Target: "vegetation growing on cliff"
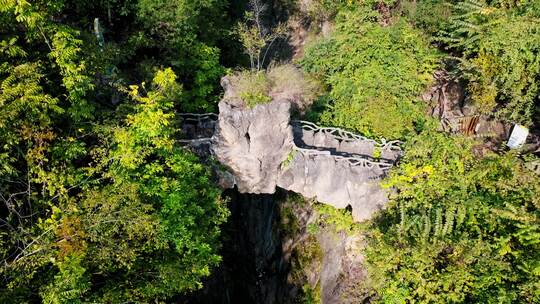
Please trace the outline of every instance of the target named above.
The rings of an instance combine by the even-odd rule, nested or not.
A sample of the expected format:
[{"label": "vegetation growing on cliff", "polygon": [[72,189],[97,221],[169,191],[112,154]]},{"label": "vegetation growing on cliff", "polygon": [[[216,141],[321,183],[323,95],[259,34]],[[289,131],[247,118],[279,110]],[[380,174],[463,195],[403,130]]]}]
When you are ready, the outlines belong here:
[{"label": "vegetation growing on cliff", "polygon": [[[439,61],[435,49],[429,46],[423,33],[402,20],[386,27],[379,26],[380,16],[369,8],[362,6],[354,6],[350,9],[343,9],[336,18],[336,27],[330,38],[324,39],[310,46],[301,62],[305,70],[318,76],[331,88],[329,92],[330,101],[320,115],[319,119],[322,124],[340,126],[369,136],[384,137],[388,139],[404,138],[420,128],[424,119],[425,105],[419,101],[419,95],[432,79],[432,74]],[[380,119],[383,114],[386,119]]]},{"label": "vegetation growing on cliff", "polygon": [[519,3],[512,3],[504,1],[483,2],[470,0],[461,2],[451,6],[453,13],[448,20],[448,27],[440,33],[438,39],[447,45],[447,49],[460,53],[459,69],[464,77],[469,81],[468,88],[472,100],[485,112],[494,110],[498,117],[513,122],[530,126],[538,112],[537,105],[539,92],[538,87],[538,76],[540,72],[539,52],[540,32],[539,5],[538,1],[526,1]]},{"label": "vegetation growing on cliff", "polygon": [[308,77],[299,69],[289,64],[280,65],[272,64],[264,71],[245,70],[236,72],[228,76],[230,88],[230,92],[235,92],[234,96],[229,96],[229,98],[235,99],[251,108],[259,104],[264,104],[273,100],[288,101],[294,105],[295,109],[302,112],[309,108],[319,93],[319,84],[315,80]]}]

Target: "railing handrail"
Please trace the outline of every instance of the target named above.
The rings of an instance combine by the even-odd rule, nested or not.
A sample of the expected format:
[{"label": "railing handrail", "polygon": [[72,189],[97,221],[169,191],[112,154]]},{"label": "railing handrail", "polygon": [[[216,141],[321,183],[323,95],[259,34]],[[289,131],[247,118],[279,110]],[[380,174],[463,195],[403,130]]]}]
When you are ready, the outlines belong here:
[{"label": "railing handrail", "polygon": [[401,151],[401,149],[398,145],[404,143],[398,140],[395,140],[387,142],[384,138],[380,142],[339,128],[333,127],[327,127],[319,126],[314,123],[308,121],[298,120],[292,120],[291,123],[298,123],[302,129],[315,132],[322,132],[330,135],[337,140],[350,142],[359,141],[363,141],[368,142],[376,146],[386,150],[392,150]]},{"label": "railing handrail", "polygon": [[[368,142],[384,150],[402,151],[399,145],[403,142],[396,140],[387,142],[384,138],[380,142],[336,127],[322,127],[308,121],[298,120],[291,120],[291,124],[299,124],[301,129],[315,132],[322,132],[329,135],[338,140],[349,142],[359,141]],[[349,156],[333,155],[330,151],[324,150],[311,149],[301,148],[293,144],[293,150],[298,151],[306,155],[317,155],[331,157],[335,160],[341,162],[347,162],[352,166],[359,166],[370,169],[377,167],[385,171],[393,167],[393,162],[389,161],[376,161],[370,160],[368,156]],[[219,118],[218,114],[214,113],[176,113],[188,121],[195,121],[200,122],[204,120],[215,119]],[[211,142],[215,139],[213,136],[208,138],[186,139],[179,140],[177,142],[191,144],[189,143]]]},{"label": "railing handrail", "polygon": [[352,166],[359,166],[370,169],[374,168],[376,166],[383,170],[388,170],[393,167],[393,164],[388,162],[382,162],[372,161],[367,158],[363,157],[347,157],[343,156],[333,155],[328,151],[322,151],[311,149],[306,149],[295,146],[293,148],[294,150],[304,154],[305,155],[312,155],[332,157],[335,161],[343,161],[347,162]]}]

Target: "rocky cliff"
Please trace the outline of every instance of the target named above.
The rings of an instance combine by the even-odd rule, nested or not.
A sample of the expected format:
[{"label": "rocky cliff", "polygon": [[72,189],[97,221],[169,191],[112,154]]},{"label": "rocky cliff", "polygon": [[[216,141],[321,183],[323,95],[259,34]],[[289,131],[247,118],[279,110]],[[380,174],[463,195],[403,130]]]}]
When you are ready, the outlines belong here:
[{"label": "rocky cliff", "polygon": [[285,102],[273,102],[263,105],[257,105],[253,109],[236,107],[222,100],[219,105],[219,117],[214,138],[213,150],[217,159],[233,173],[238,190],[242,193],[270,194],[276,192],[277,179],[281,163],[286,160],[287,156],[293,148],[293,139],[292,128],[289,123],[290,115],[290,104]]},{"label": "rocky cliff", "polygon": [[231,173],[240,193],[271,194],[275,192],[277,187],[299,193],[306,197],[340,208],[351,206],[355,220],[360,221],[368,218],[375,212],[384,207],[388,194],[378,185],[380,180],[401,154],[399,147],[394,143],[379,142],[335,128],[322,128],[308,122],[291,122],[290,117],[291,103],[285,100],[276,100],[250,108],[241,105],[230,97],[231,93],[227,92],[219,105],[219,114],[212,143],[212,151],[216,158]]}]

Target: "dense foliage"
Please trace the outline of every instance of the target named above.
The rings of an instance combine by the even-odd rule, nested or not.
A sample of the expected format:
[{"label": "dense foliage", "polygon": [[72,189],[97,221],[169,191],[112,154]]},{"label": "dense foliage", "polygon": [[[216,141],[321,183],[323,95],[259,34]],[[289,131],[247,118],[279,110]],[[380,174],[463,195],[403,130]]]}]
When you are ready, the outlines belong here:
[{"label": "dense foliage", "polygon": [[[290,277],[303,284],[308,279],[301,268],[320,264],[324,254],[316,243],[319,231],[353,235],[365,232],[367,247],[365,252],[374,303],[540,303],[540,179],[534,171],[539,156],[507,151],[498,145],[496,153],[473,153],[481,141],[439,132],[420,96],[434,82],[433,75],[437,69],[464,87],[464,101],[470,111],[508,123],[521,123],[537,133],[540,111],[540,0],[315,0],[309,1],[215,0],[110,0],[88,1],[60,0],[0,0],[0,255],[0,303],[135,303],[166,302],[200,288],[203,281],[220,262],[220,226],[229,216],[221,192],[212,181],[209,167],[175,141],[182,135],[178,112],[215,112],[220,98],[219,79],[229,72],[230,98],[234,105],[252,107],[275,100],[291,102],[298,115],[325,125],[345,128],[370,137],[404,140],[405,156],[383,183],[391,194],[389,206],[374,219],[358,226],[348,212],[317,203],[310,206],[319,216],[304,227],[284,214],[285,231],[310,233],[303,246],[292,253]],[[299,286],[309,303],[321,301],[321,284]],[[305,55],[296,64],[272,61],[272,55],[293,53]],[[285,19],[301,12],[289,41]]]},{"label": "dense foliage", "polygon": [[376,288],[383,302],[404,303],[411,301],[430,302],[503,303],[534,303],[540,301],[540,200],[540,178],[527,169],[511,154],[501,156],[490,155],[479,161],[471,152],[471,141],[460,138],[452,138],[441,134],[425,133],[408,143],[407,155],[400,166],[387,182],[387,186],[395,187],[396,193],[392,198],[388,211],[375,221],[371,235],[373,244],[367,252],[376,282]]},{"label": "dense foliage", "polygon": [[155,64],[165,64],[172,67],[186,85],[186,91],[182,99],[185,111],[213,111],[212,102],[216,102],[218,98],[217,90],[219,79],[225,71],[219,62],[220,50],[215,45],[227,35],[227,26],[225,12],[227,1],[213,0],[192,1],[188,0],[169,1],[163,0],[158,1],[140,0],[137,5],[137,16],[146,31],[134,37],[136,47],[158,47],[160,56],[148,60],[155,60]]},{"label": "dense foliage", "polygon": [[530,125],[534,123],[534,118],[538,113],[537,105],[539,97],[538,82],[540,71],[539,55],[540,23],[539,19],[540,3],[536,1],[490,1],[474,0],[458,1],[433,0],[419,2],[405,1],[404,12],[411,17],[411,21],[433,35],[433,40],[438,42],[458,59],[458,70],[461,76],[467,80],[471,100],[486,114],[494,110],[499,118],[512,122]]},{"label": "dense foliage", "polygon": [[[336,28],[330,38],[321,40],[308,48],[301,63],[308,72],[320,75],[324,82],[331,87],[329,94],[331,101],[321,113],[319,119],[322,124],[339,126],[371,136],[383,137],[392,139],[405,137],[421,127],[424,117],[425,106],[418,101],[418,96],[430,81],[438,62],[436,51],[428,45],[423,34],[402,20],[384,28],[378,22],[382,17],[368,8],[359,5],[349,9],[342,9],[336,19]],[[385,119],[380,119],[383,109]]]},{"label": "dense foliage", "polygon": [[[220,63],[219,42],[226,23],[199,26],[208,16],[221,16],[225,11],[225,1],[20,1],[2,0],[0,4],[0,161],[0,247],[2,283],[0,287],[0,303],[150,302],[168,298],[201,287],[201,281],[220,260],[218,253],[220,225],[227,217],[220,190],[210,181],[209,171],[194,155],[174,143],[180,131],[175,111],[214,109],[218,81],[224,70]],[[227,19],[215,17],[215,22]]]}]

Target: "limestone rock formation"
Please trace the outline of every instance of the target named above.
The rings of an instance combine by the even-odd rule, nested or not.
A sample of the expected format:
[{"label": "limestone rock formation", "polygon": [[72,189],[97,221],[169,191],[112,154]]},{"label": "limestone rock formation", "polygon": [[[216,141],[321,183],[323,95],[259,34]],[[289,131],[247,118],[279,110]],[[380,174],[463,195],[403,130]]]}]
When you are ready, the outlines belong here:
[{"label": "limestone rock formation", "polygon": [[321,296],[322,303],[329,303],[352,304],[360,303],[367,298],[363,290],[358,286],[367,278],[367,271],[364,265],[364,256],[361,251],[364,245],[363,237],[360,235],[348,235],[342,232],[323,231],[317,235],[317,239],[321,247],[323,254],[322,265],[319,280],[320,280]]},{"label": "limestone rock formation", "polygon": [[379,178],[385,174],[380,168],[375,167],[371,169],[352,165],[346,161],[340,161],[328,155],[310,155],[299,152],[294,154],[293,160],[280,172],[278,187],[302,194],[305,198],[314,198],[318,201],[331,205],[336,208],[346,208],[349,204],[352,208],[353,217],[357,222],[370,218],[373,213],[383,208],[387,201],[387,193],[379,185]]},{"label": "limestone rock formation", "polygon": [[220,102],[219,107],[220,112],[215,134],[213,150],[217,159],[231,171],[235,178],[238,189],[241,193],[271,194],[275,192],[281,163],[286,159],[293,147],[293,139],[292,128],[289,123],[290,117],[290,103],[274,101],[270,103],[256,106],[252,109],[246,108],[237,108],[225,102]]},{"label": "limestone rock formation", "polygon": [[[360,221],[367,219],[375,212],[383,208],[387,200],[387,192],[379,187],[379,181],[400,155],[401,151],[393,143],[383,144],[336,128],[321,128],[305,121],[303,126],[297,122],[290,123],[290,102],[276,101],[256,106],[252,109],[237,106],[224,100],[219,105],[220,112],[213,140],[213,152],[219,162],[228,168],[233,177],[227,180],[233,180],[241,193],[270,194],[275,192],[277,187],[296,192],[340,209],[351,205],[354,219]],[[381,159],[377,160],[372,156],[378,148]]]},{"label": "limestone rock formation", "polygon": [[192,122],[193,126],[184,126],[184,130],[191,130],[193,136],[181,142],[190,144],[195,152],[204,157],[212,154],[223,166],[214,166],[215,175],[221,186],[225,188],[237,187],[240,193],[263,194],[273,194],[279,188],[295,192],[338,208],[352,207],[352,213],[355,220],[360,221],[370,218],[372,214],[386,205],[388,193],[380,187],[380,181],[403,153],[395,142],[379,142],[337,128],[321,127],[309,122],[290,120],[292,106],[290,100],[275,98],[272,102],[249,108],[237,96],[234,87],[226,77],[221,80],[226,93],[219,105],[219,114],[183,114],[185,123]]}]

